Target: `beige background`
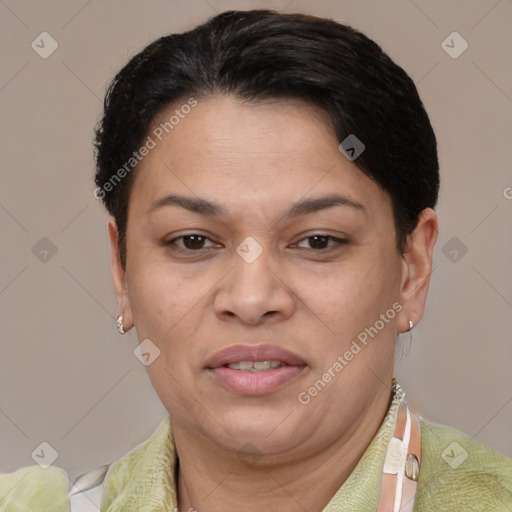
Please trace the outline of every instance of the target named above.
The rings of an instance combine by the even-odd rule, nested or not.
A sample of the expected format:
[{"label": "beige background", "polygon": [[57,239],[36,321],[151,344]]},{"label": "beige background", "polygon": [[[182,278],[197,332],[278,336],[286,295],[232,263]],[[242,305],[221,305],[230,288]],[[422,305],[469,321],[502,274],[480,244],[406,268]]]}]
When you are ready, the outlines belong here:
[{"label": "beige background", "polygon": [[[113,461],[149,436],[166,413],[152,389],[143,365],[132,355],[137,342],[133,332],[120,338],[114,327],[115,306],[110,275],[106,225],[107,215],[93,195],[92,130],[100,115],[105,85],[128,58],[158,36],[193,27],[218,11],[233,8],[271,7],[331,17],[351,24],[376,40],[415,80],[439,140],[442,186],[438,211],[441,227],[426,314],[414,333],[410,355],[398,364],[396,373],[414,408],[430,420],[454,426],[512,458],[512,238],[512,143],[511,0],[393,1],[229,1],[225,0],[149,1],[0,1],[1,69],[0,73],[1,147],[0,223],[2,232],[0,279],[1,350],[0,355],[0,473],[35,463],[30,454],[45,440],[59,455],[54,464],[65,468],[71,477],[92,467]],[[58,50],[44,60],[30,46],[43,30],[58,41]],[[440,45],[455,30],[470,44],[467,50],[455,60]],[[46,236],[58,251],[41,262],[40,252],[48,242],[39,240]],[[461,243],[468,249],[462,258]]]}]

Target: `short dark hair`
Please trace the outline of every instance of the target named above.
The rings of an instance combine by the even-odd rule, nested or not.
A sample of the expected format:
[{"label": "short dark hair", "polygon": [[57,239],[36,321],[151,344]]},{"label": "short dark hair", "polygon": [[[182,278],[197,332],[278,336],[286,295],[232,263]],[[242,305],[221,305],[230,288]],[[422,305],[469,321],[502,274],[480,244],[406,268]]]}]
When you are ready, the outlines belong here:
[{"label": "short dark hair", "polygon": [[365,149],[353,163],[390,195],[393,207],[397,250],[404,254],[407,237],[415,228],[422,209],[436,206],[439,190],[439,169],[435,134],[414,83],[404,70],[392,61],[375,42],[351,27],[331,20],[302,14],[284,14],[268,10],[225,11],[192,30],[159,38],[138,53],[117,74],[106,92],[103,116],[95,131],[96,190],[118,227],[121,263],[126,265],[126,230],[129,196],[135,172],[123,173],[123,179],[113,183],[112,178],[132,157],[144,140],[155,116],[170,104],[195,96],[199,98],[217,94],[230,94],[245,100],[298,99],[319,107],[328,114],[340,143],[349,135],[354,135],[364,143]]}]

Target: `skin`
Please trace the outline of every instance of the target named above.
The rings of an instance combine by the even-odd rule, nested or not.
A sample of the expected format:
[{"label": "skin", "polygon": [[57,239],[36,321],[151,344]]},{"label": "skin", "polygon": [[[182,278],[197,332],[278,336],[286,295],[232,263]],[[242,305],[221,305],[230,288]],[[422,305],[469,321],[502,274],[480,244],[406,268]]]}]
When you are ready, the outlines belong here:
[{"label": "skin", "polygon": [[[127,271],[119,263],[117,227],[112,217],[109,222],[113,278],[119,313],[123,315],[126,331],[135,325],[139,341],[149,338],[162,352],[147,368],[153,386],[170,415],[179,460],[178,493],[180,510],[219,511],[321,511],[353,470],[384,419],[390,403],[396,335],[409,329],[408,320],[418,323],[423,314],[438,231],[437,216],[431,208],[423,211],[403,257],[396,249],[391,198],[339,151],[338,142],[326,116],[312,106],[294,101],[247,103],[230,96],[216,96],[198,100],[198,105],[141,161],[130,197],[127,228]],[[259,396],[242,396],[220,386],[205,369],[206,361],[222,348],[241,343],[257,345],[264,342],[281,346],[299,355],[308,365],[300,375],[270,393]],[[305,406],[297,400],[299,392],[306,391],[350,346],[353,340],[398,301],[403,309]],[[298,200],[335,193],[342,194],[365,207],[337,206],[283,221],[283,212]],[[175,205],[150,210],[152,203],[171,193],[214,201],[227,209],[227,215],[220,218],[206,217]],[[250,265],[234,250],[250,235],[264,250]],[[159,242],[193,234],[207,236],[200,243],[183,238],[165,247]],[[252,451],[247,442],[257,449],[260,457],[249,465],[240,458]],[[338,246],[333,239],[311,240],[315,233],[349,240]],[[155,125],[170,117],[176,104],[155,120]]]}]

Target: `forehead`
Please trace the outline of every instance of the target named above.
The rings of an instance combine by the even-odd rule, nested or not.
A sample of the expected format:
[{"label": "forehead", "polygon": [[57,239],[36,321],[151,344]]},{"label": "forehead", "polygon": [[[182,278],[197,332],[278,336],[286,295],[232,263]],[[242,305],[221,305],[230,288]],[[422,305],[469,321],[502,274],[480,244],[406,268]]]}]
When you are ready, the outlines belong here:
[{"label": "forehead", "polygon": [[[183,157],[191,145],[198,150],[185,156],[196,159],[205,159],[221,156],[225,159],[241,157],[248,159],[277,157],[281,159],[284,154],[298,158],[300,154],[308,153],[310,157],[319,157],[322,151],[321,145],[337,146],[335,135],[328,115],[318,108],[299,100],[279,100],[245,101],[231,95],[219,95],[196,100],[198,104],[188,113],[181,117],[174,115],[184,104],[176,103],[162,111],[154,120],[150,132],[164,128],[162,144],[176,152],[175,157]],[[164,125],[172,118],[176,124],[171,127]],[[188,145],[185,151],[179,151],[184,144]]]},{"label": "forehead", "polygon": [[358,203],[370,203],[369,208],[379,210],[388,206],[389,198],[381,189],[339,151],[337,138],[326,113],[315,107],[300,101],[272,101],[260,103],[247,103],[231,96],[216,96],[205,99],[197,99],[197,105],[192,109],[180,109],[180,103],[169,106],[156,117],[148,133],[155,141],[155,146],[139,165],[130,201],[148,207],[164,195],[177,193],[214,199],[240,211],[250,204],[261,209],[274,208],[305,196],[338,192]]}]

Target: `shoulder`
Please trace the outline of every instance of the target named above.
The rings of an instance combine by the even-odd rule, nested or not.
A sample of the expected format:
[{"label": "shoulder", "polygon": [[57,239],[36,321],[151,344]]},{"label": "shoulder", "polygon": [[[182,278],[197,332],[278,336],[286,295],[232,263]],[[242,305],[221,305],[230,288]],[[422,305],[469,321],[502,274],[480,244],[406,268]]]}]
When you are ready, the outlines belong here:
[{"label": "shoulder", "polygon": [[[151,474],[154,469],[155,461],[163,461],[162,444],[170,432],[170,419],[167,415],[150,437],[131,449],[116,462],[92,469],[76,478],[73,485],[64,469],[54,466],[44,469],[37,465],[27,466],[7,474],[0,473],[0,512],[43,512],[99,512],[101,503],[106,508],[120,493],[134,485],[134,476]],[[169,454],[167,454],[163,464],[168,461]]]},{"label": "shoulder", "polygon": [[54,512],[69,512],[68,485],[68,478],[66,472],[62,469],[54,466],[44,469],[37,465],[22,467],[14,472],[0,475],[0,512],[6,512],[14,510],[22,512],[50,510]]},{"label": "shoulder", "polygon": [[56,512],[98,512],[102,498],[104,477],[109,466],[107,465],[96,468],[78,477],[69,491],[70,480],[65,470],[55,466],[44,469],[37,465],[31,465],[7,474],[0,474],[0,512],[10,512],[14,510],[21,512],[51,511]]},{"label": "shoulder", "polygon": [[462,511],[466,512],[488,510],[495,512],[512,512],[512,460],[461,432],[453,428],[428,422],[421,418],[422,440],[422,458],[418,490],[414,510],[420,512],[431,510],[453,512]]}]

